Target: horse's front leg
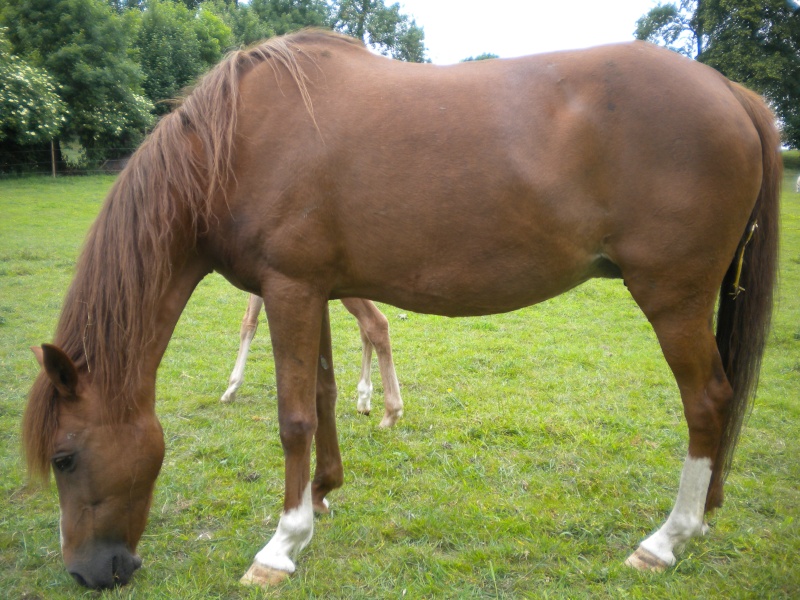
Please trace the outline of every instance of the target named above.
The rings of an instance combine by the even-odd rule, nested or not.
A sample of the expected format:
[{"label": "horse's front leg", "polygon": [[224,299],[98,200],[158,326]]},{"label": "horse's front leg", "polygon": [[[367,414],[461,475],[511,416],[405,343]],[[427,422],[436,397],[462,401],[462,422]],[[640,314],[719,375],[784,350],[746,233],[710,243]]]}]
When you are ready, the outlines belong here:
[{"label": "horse's front leg", "polygon": [[327,301],[305,286],[282,281],[279,285],[271,284],[270,289],[279,289],[271,296],[265,297],[265,301],[275,360],[278,395],[278,411],[280,434],[285,460],[285,490],[284,509],[274,536],[256,556],[253,564],[241,581],[246,584],[270,585],[279,582],[295,571],[295,556],[310,542],[313,532],[313,510],[310,466],[311,446],[318,424],[316,396],[321,330]]}]

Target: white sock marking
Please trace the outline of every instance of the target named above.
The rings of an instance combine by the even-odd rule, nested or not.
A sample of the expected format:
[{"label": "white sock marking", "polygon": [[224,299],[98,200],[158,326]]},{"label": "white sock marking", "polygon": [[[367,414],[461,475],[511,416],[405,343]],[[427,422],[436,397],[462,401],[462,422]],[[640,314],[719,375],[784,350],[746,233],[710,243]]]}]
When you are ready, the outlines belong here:
[{"label": "white sock marking", "polygon": [[294,509],[284,512],[280,520],[275,534],[267,544],[255,557],[255,562],[270,568],[294,573],[296,567],[292,559],[311,541],[313,533],[313,512],[311,496],[311,485],[309,481],[304,492],[301,505]]},{"label": "white sock marking", "polygon": [[358,397],[357,408],[358,412],[362,413],[371,411],[371,399],[373,391],[373,384],[367,379],[361,379],[357,385]]},{"label": "white sock marking", "polygon": [[659,530],[641,543],[642,547],[669,565],[674,565],[676,561],[673,551],[676,546],[685,542],[692,537],[705,534],[706,530],[703,520],[705,502],[712,473],[711,466],[711,459],[687,456],[682,472],[678,494],[674,507],[667,520]]}]

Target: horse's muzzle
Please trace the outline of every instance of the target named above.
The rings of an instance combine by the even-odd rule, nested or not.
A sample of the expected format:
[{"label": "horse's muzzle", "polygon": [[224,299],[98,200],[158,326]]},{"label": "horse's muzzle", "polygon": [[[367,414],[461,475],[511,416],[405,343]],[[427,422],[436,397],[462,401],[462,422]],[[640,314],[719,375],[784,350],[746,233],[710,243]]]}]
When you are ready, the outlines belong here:
[{"label": "horse's muzzle", "polygon": [[135,571],[142,566],[141,558],[130,552],[124,544],[104,544],[95,548],[90,556],[67,566],[67,570],[77,583],[85,587],[93,589],[106,589],[128,584]]}]

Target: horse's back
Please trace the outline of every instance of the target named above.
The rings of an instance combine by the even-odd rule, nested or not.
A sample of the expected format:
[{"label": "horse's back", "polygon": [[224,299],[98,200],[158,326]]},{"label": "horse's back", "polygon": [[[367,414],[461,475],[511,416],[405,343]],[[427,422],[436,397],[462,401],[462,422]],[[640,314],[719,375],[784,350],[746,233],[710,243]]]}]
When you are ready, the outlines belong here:
[{"label": "horse's back", "polygon": [[[451,313],[456,298],[460,315],[507,310],[546,299],[590,278],[655,266],[670,245],[683,248],[686,257],[702,254],[718,271],[731,256],[760,186],[760,142],[753,125],[721,76],[707,67],[644,43],[440,67],[393,62],[341,41],[322,39],[305,47],[303,63],[311,105],[310,111],[291,78],[269,63],[256,68],[243,80],[237,163],[238,198],[230,205],[234,217],[257,214],[264,217],[237,231],[242,242],[271,267],[294,277],[323,279],[332,296],[363,296],[428,311]],[[314,239],[313,258],[303,242]],[[719,231],[713,239],[705,233],[713,227]]]}]

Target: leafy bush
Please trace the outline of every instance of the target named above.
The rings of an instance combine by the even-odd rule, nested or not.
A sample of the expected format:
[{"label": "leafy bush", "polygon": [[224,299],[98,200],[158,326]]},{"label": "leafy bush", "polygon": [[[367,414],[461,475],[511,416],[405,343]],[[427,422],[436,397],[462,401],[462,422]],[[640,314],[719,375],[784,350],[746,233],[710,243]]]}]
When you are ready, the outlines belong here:
[{"label": "leafy bush", "polygon": [[56,137],[65,121],[66,106],[57,94],[56,86],[50,76],[42,69],[32,66],[19,57],[11,53],[11,47],[5,35],[5,28],[0,28],[0,142],[9,142],[20,145],[38,144],[48,142]]}]

